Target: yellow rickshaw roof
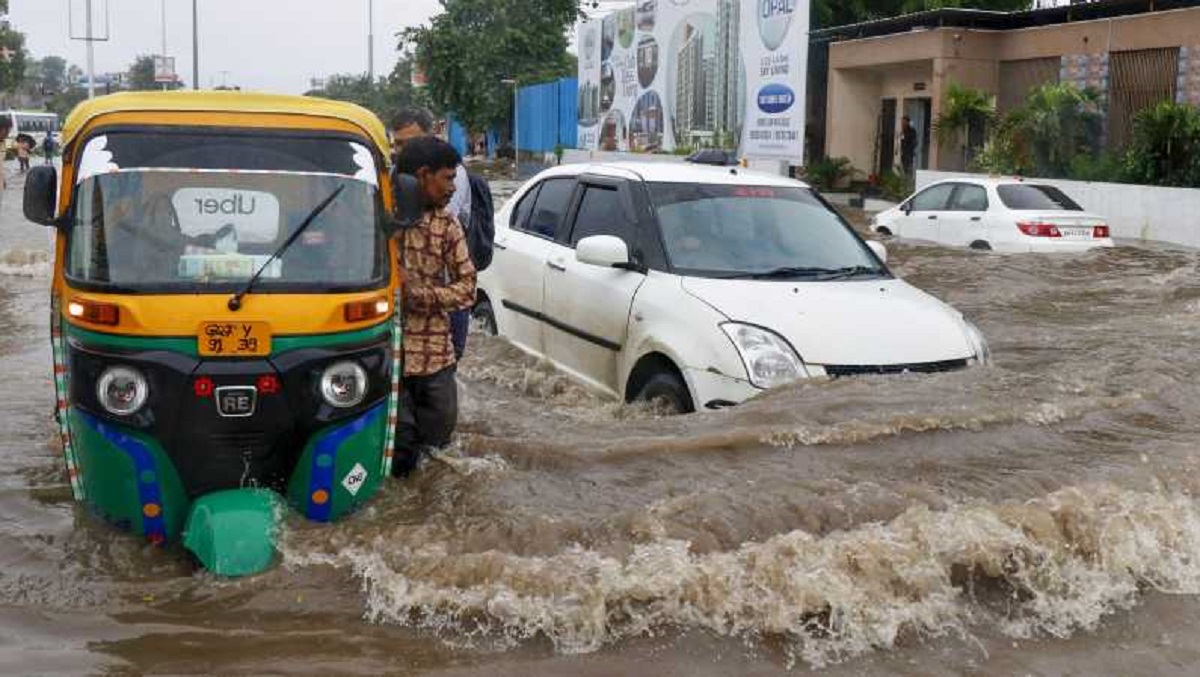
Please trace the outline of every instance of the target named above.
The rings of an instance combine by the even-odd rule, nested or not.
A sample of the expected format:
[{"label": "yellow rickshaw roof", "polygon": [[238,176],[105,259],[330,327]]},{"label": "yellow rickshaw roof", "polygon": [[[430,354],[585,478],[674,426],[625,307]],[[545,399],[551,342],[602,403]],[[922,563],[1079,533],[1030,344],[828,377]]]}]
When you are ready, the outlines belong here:
[{"label": "yellow rickshaw roof", "polygon": [[380,150],[386,154],[389,144],[386,129],[375,114],[355,104],[312,97],[221,91],[178,91],[174,92],[132,92],[113,94],[82,102],[69,115],[62,129],[62,142],[68,145],[89,122],[100,116],[132,112],[175,112],[250,113],[296,115],[335,119],[350,123],[358,127],[377,144]]}]

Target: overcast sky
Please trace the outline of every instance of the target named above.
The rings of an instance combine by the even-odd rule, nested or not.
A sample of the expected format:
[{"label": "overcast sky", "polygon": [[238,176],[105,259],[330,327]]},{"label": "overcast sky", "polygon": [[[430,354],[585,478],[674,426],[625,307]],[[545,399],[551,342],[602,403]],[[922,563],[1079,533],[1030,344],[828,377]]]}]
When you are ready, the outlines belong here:
[{"label": "overcast sky", "polygon": [[[310,78],[339,73],[365,73],[367,69],[367,0],[199,0],[200,84],[205,87],[226,83],[248,89],[286,93],[302,93],[308,89]],[[165,1],[167,20],[167,53],[176,57],[177,72],[190,84],[192,79],[192,0],[92,0],[97,9],[108,3],[110,41],[95,43],[96,73],[125,71],[137,55],[160,53],[162,41],[162,8]],[[10,0],[10,21],[27,36],[27,47],[36,58],[57,54],[85,69],[86,55],[84,43],[69,40],[69,6],[82,7],[85,0]],[[441,9],[438,0],[375,0],[375,65],[377,74],[389,73],[397,59],[395,34],[406,27],[425,23]]]}]

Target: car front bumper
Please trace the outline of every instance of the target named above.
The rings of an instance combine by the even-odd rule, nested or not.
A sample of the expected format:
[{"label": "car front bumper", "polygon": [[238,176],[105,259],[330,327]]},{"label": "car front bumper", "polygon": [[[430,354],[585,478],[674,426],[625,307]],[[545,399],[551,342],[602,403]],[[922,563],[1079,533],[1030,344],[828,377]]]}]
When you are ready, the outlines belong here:
[{"label": "car front bumper", "polygon": [[725,375],[712,370],[686,369],[684,375],[688,383],[697,411],[718,409],[738,404],[765,391],[752,385],[746,380]]}]

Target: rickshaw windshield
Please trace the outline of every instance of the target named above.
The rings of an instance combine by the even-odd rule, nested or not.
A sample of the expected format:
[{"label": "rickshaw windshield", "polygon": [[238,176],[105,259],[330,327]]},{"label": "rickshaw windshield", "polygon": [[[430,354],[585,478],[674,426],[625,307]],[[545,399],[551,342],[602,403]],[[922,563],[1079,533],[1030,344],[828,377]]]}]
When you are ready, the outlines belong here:
[{"label": "rickshaw windshield", "polygon": [[[242,138],[236,154],[214,153],[211,146],[172,136],[168,153],[155,157],[128,151],[123,155],[151,166],[122,167],[122,149],[145,149],[144,137],[128,143],[112,135],[90,142],[81,163],[80,180],[76,190],[66,272],[71,281],[113,291],[223,293],[238,289],[265,265],[256,290],[299,292],[346,291],[370,288],[383,282],[386,269],[386,242],[378,223],[382,210],[372,160],[362,147],[342,141],[321,141],[337,153],[323,172],[311,142],[302,156],[289,157],[289,148],[278,139]],[[268,260],[315,208],[341,188],[339,192],[278,260]],[[257,145],[260,153],[249,162],[229,162],[247,158],[246,149]],[[353,145],[359,150],[343,152]]]}]

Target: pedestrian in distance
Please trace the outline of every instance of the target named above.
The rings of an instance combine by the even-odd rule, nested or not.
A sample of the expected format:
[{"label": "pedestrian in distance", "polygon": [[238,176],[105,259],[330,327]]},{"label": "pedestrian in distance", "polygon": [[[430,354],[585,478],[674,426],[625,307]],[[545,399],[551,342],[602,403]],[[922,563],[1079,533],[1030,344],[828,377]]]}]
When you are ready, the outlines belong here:
[{"label": "pedestrian in distance", "polygon": [[396,452],[392,475],[401,476],[413,470],[422,455],[449,444],[457,423],[458,409],[456,373],[457,360],[451,334],[450,314],[470,308],[476,299],[476,273],[469,254],[465,235],[449,208],[455,189],[455,176],[462,159],[450,145],[429,135],[407,141],[396,170],[416,177],[423,204],[423,215],[420,222],[398,233],[400,261],[405,277],[401,310],[403,329],[403,381],[396,433]]},{"label": "pedestrian in distance", "polygon": [[43,148],[44,158],[46,165],[52,165],[56,144],[52,132],[47,132],[46,136],[42,144]]},{"label": "pedestrian in distance", "polygon": [[22,174],[26,173],[30,168],[30,159],[32,148],[28,140],[24,138],[18,138],[16,146],[16,152],[19,165],[19,169]]},{"label": "pedestrian in distance", "polygon": [[[494,237],[494,205],[488,183],[481,177],[471,174],[460,163],[455,176],[455,193],[449,207],[465,233],[471,258],[477,272],[484,270],[489,266],[492,258]],[[406,144],[415,139],[435,136],[434,118],[428,110],[423,108],[405,108],[393,117],[391,126],[394,155],[398,158],[403,154]],[[470,321],[470,308],[452,314],[451,319],[456,358],[461,359],[465,351]]]},{"label": "pedestrian in distance", "polygon": [[[6,152],[6,141],[12,129],[12,119],[8,116],[0,116],[0,153]],[[4,193],[7,187],[6,171],[5,166],[4,157],[0,155],[0,205],[2,205]]]},{"label": "pedestrian in distance", "polygon": [[903,116],[901,122],[901,164],[903,171],[906,176],[911,176],[913,172],[915,163],[915,156],[917,141],[917,133],[908,116]]}]

